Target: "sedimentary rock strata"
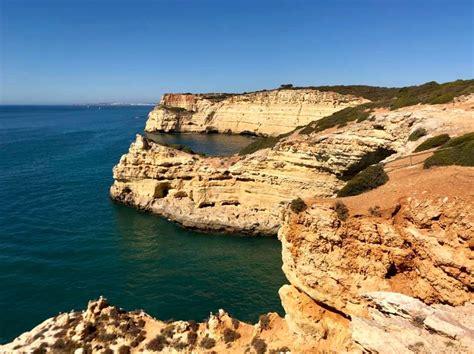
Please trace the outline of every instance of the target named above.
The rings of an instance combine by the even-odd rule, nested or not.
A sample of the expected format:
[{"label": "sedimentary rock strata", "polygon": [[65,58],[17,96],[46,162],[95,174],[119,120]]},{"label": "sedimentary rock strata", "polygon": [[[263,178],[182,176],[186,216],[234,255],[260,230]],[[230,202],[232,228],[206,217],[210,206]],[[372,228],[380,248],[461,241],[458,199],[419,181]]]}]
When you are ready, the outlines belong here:
[{"label": "sedimentary rock strata", "polygon": [[[442,105],[409,107],[394,111],[381,110],[373,113],[369,120],[322,132],[308,135],[295,133],[283,139],[271,149],[265,149],[250,155],[225,157],[205,157],[195,154],[190,154],[157,144],[139,136],[114,169],[114,183],[111,189],[111,195],[115,200],[162,215],[185,226],[206,230],[241,232],[249,234],[276,234],[280,223],[280,214],[289,201],[297,197],[331,197],[345,184],[344,177],[355,173],[370,161],[374,163],[387,157],[391,158],[411,152],[423,139],[441,132],[458,133],[474,129],[472,109],[465,105]],[[409,134],[419,127],[426,127],[428,135],[416,142],[407,141]]]},{"label": "sedimentary rock strata", "polygon": [[251,352],[255,353],[291,351],[286,343],[293,347],[284,320],[274,313],[264,315],[257,324],[251,325],[232,318],[222,310],[200,323],[192,321],[158,321],[142,311],[134,311],[128,312],[109,304],[104,298],[98,300],[89,302],[87,309],[82,312],[74,312],[61,314],[45,321],[30,331],[23,334],[12,342],[0,347],[1,353],[97,353],[106,354],[113,353],[164,352],[168,353],[213,352]]},{"label": "sedimentary rock strata", "polygon": [[[305,199],[306,209],[297,213],[286,207],[279,235],[282,244],[283,268],[290,284],[282,286],[279,292],[285,312],[284,319],[275,314],[263,315],[255,326],[237,321],[221,310],[202,323],[187,321],[164,322],[154,319],[143,312],[127,312],[107,304],[103,299],[90,303],[86,311],[59,315],[44,322],[0,349],[28,352],[38,348],[52,352],[80,348],[100,353],[153,351],[176,352],[234,352],[267,353],[286,351],[294,353],[322,352],[437,353],[469,353],[474,344],[474,296],[472,292],[474,263],[472,255],[474,232],[473,193],[468,191],[474,177],[473,168],[453,167],[425,170],[418,166],[391,171],[389,183],[379,188],[359,196],[339,199],[348,210],[336,209],[334,199],[318,198]],[[454,187],[443,189],[448,184],[454,179]]]},{"label": "sedimentary rock strata", "polygon": [[[338,211],[334,200],[317,199],[307,200],[308,207],[300,213],[287,211],[278,237],[282,240],[283,269],[291,285],[284,286],[280,290],[288,327],[304,340],[316,339],[316,345],[328,345],[339,350],[362,350],[372,352],[415,352],[422,353],[445,352],[469,352],[474,343],[474,296],[472,292],[474,264],[472,250],[474,235],[473,193],[465,193],[474,178],[474,171],[470,168],[445,168],[439,173],[418,169],[417,174],[426,184],[408,185],[412,175],[392,175],[406,180],[392,181],[381,190],[375,190],[365,195],[342,199],[349,207],[347,212]],[[447,178],[459,177],[453,190],[442,190]],[[390,191],[396,186],[398,198]]]},{"label": "sedimentary rock strata", "polygon": [[291,131],[298,126],[302,126],[342,109],[363,103],[369,100],[349,95],[344,95],[332,92],[324,92],[312,89],[303,90],[276,90],[234,95],[222,95],[164,94],[160,103],[149,115],[145,130],[149,132],[213,132],[239,134],[243,133],[267,136],[274,136]]}]

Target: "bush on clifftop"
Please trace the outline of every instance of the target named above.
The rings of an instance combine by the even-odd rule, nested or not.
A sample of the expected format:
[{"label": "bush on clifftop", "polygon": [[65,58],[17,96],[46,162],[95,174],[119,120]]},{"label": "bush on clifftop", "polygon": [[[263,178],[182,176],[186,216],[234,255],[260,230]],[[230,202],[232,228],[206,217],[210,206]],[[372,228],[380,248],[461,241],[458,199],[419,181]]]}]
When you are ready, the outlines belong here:
[{"label": "bush on clifftop", "polygon": [[467,166],[474,166],[474,133],[470,133],[451,140],[443,146],[443,150],[435,151],[432,156],[425,160],[424,164],[424,168],[429,168],[433,166],[446,166],[450,165]]},{"label": "bush on clifftop", "polygon": [[378,187],[384,184],[389,180],[388,176],[385,172],[382,165],[378,164],[376,165],[370,166],[360,172],[350,180],[347,183],[337,194],[338,197],[354,196]]},{"label": "bush on clifftop", "polygon": [[426,135],[427,133],[426,129],[422,128],[417,128],[416,130],[412,132],[408,138],[409,141],[415,141]]},{"label": "bush on clifftop", "polygon": [[260,138],[257,140],[246,146],[239,151],[240,156],[244,155],[251,154],[259,150],[267,148],[271,148],[275,146],[278,142],[280,138],[278,137],[267,137],[265,138]]},{"label": "bush on clifftop", "polygon": [[419,152],[438,147],[443,145],[450,140],[450,136],[447,134],[440,134],[442,135],[435,136],[426,140],[417,147],[414,151],[415,152]]},{"label": "bush on clifftop", "polygon": [[291,201],[290,206],[291,210],[296,213],[299,213],[305,210],[306,210],[307,206],[305,202],[300,198],[299,197]]}]

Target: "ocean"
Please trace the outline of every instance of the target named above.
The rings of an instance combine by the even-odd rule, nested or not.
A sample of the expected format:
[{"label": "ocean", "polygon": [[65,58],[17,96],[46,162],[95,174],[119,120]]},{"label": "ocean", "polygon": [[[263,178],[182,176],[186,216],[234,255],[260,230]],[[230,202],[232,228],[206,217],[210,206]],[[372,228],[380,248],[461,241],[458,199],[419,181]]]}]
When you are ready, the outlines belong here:
[{"label": "ocean", "polygon": [[[103,295],[113,304],[128,310],[142,309],[158,319],[185,319],[202,320],[221,307],[240,320],[255,322],[260,314],[272,311],[283,313],[277,291],[286,281],[281,269],[281,246],[276,238],[254,238],[237,235],[219,235],[186,230],[158,216],[144,213],[115,203],[109,198],[108,191],[112,181],[112,169],[144,126],[150,106],[0,106],[0,343],[6,342],[60,312],[84,309],[88,301]],[[179,143],[210,155],[234,153],[251,141],[252,137],[217,135],[177,135],[163,134],[153,137],[168,143]]]}]

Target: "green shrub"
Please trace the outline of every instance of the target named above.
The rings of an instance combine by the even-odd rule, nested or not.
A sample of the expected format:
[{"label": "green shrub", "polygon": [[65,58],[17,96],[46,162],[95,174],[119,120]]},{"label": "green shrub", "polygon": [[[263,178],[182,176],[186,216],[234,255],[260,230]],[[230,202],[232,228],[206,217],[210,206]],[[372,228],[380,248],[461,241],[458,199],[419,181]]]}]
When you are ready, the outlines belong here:
[{"label": "green shrub", "polygon": [[186,113],[191,113],[194,111],[190,111],[186,109],[185,108],[172,106],[160,105],[160,108],[177,113],[183,113],[188,112]]},{"label": "green shrub", "polygon": [[164,348],[168,343],[166,337],[162,335],[157,335],[156,337],[147,343],[146,348],[147,349],[151,351],[162,351]]},{"label": "green shrub", "polygon": [[305,202],[300,198],[299,197],[291,201],[290,206],[291,210],[296,213],[299,213],[305,210],[306,210],[307,206]]},{"label": "green shrub", "polygon": [[336,201],[336,202],[333,207],[337,215],[339,220],[345,221],[348,217],[349,215],[349,211],[347,207],[344,203],[340,201]]},{"label": "green shrub", "polygon": [[241,335],[236,331],[229,328],[226,328],[223,333],[224,337],[224,342],[227,343],[233,342],[241,337]]},{"label": "green shrub", "polygon": [[445,148],[457,146],[466,142],[473,141],[474,139],[474,132],[471,132],[455,138],[450,139],[447,143],[443,145],[443,148]]},{"label": "green shrub", "polygon": [[474,133],[470,133],[454,139],[453,139],[443,146],[443,150],[436,150],[432,156],[425,160],[424,164],[424,168],[429,168],[433,166],[446,166],[450,165],[469,166],[474,166]]},{"label": "green shrub", "polygon": [[380,147],[375,150],[367,153],[361,157],[359,161],[349,166],[342,174],[341,179],[346,181],[350,179],[363,170],[372,165],[378,164],[378,163],[396,152],[395,150]]},{"label": "green shrub", "polygon": [[352,107],[348,107],[322,119],[310,123],[299,132],[302,134],[309,134],[315,132],[319,132],[337,126],[342,126],[351,121],[361,122],[367,119],[374,108],[387,107],[392,110],[407,106],[419,104],[437,104],[450,102],[455,97],[467,94],[474,93],[474,80],[458,80],[456,81],[440,84],[433,82],[429,82],[421,85],[398,88],[375,87],[359,85],[345,86],[296,87],[292,88],[296,90],[308,88],[316,89],[322,91],[330,91],[342,94],[350,94],[371,100],[371,102]]},{"label": "green shrub", "polygon": [[251,344],[255,350],[257,354],[263,354],[266,352],[267,348],[265,341],[257,337],[254,337],[251,342]]},{"label": "green shrub", "polygon": [[192,345],[196,344],[198,335],[196,334],[198,333],[194,332],[191,331],[187,333],[187,340],[190,345]]},{"label": "green shrub", "polygon": [[415,141],[426,135],[427,133],[426,129],[422,128],[417,128],[412,132],[408,138],[409,141]]},{"label": "green shrub", "polygon": [[214,347],[216,343],[215,340],[207,336],[203,338],[200,343],[200,346],[205,349],[210,349]]},{"label": "green shrub", "polygon": [[[270,319],[269,315],[265,314],[262,315],[261,314],[259,318],[260,328],[264,330],[269,330],[270,328]],[[305,206],[306,208],[306,203]]]},{"label": "green shrub", "polygon": [[239,151],[239,155],[244,155],[251,154],[259,150],[267,148],[271,148],[275,146],[278,142],[281,139],[278,137],[268,137],[264,138],[260,138],[246,146]]},{"label": "green shrub", "polygon": [[337,194],[338,197],[354,196],[375,188],[384,184],[388,181],[388,176],[385,172],[382,165],[381,164],[370,166],[360,172],[351,179],[347,183]]},{"label": "green shrub", "polygon": [[130,354],[130,347],[126,345],[123,345],[118,348],[118,354]]},{"label": "green shrub", "polygon": [[443,145],[450,140],[450,136],[447,134],[440,134],[442,135],[435,136],[426,140],[418,146],[417,147],[414,151],[415,152],[419,152],[438,147]]},{"label": "green shrub", "polygon": [[300,134],[310,134],[314,132],[319,132],[333,127],[342,125],[346,124],[351,121],[357,120],[357,122],[361,122],[367,119],[370,115],[370,110],[368,110],[367,105],[362,105],[354,107],[349,107],[342,110],[336,112],[331,115],[310,123],[304,128],[300,132]]},{"label": "green shrub", "polygon": [[174,334],[175,326],[174,324],[168,324],[167,326],[161,329],[161,334],[165,336],[165,337],[172,338]]}]

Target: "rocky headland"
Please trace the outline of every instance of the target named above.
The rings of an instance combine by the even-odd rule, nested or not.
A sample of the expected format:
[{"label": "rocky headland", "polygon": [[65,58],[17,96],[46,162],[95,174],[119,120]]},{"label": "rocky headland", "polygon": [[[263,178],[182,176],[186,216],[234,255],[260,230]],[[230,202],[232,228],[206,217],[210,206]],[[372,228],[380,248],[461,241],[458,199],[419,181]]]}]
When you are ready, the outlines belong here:
[{"label": "rocky headland", "polygon": [[[330,352],[377,353],[471,353],[474,346],[474,279],[472,274],[474,266],[474,166],[474,87],[469,80],[453,94],[450,90],[460,83],[444,86],[433,83],[412,89],[376,91],[377,95],[396,95],[389,101],[384,97],[376,102],[370,89],[364,88],[363,102],[317,119],[284,135],[263,139],[242,154],[225,157],[208,157],[157,144],[139,135],[114,168],[114,182],[110,190],[113,200],[164,216],[185,226],[205,230],[246,233],[252,235],[277,235],[282,244],[283,270],[289,283],[280,288],[279,293],[285,313],[284,318],[274,313],[262,315],[256,324],[241,323],[221,309],[200,324],[190,321],[160,321],[141,311],[128,312],[109,304],[103,299],[90,302],[86,310],[62,314],[51,318],[0,348],[0,352],[105,353],[155,352],[306,353]],[[195,100],[179,95],[167,102],[187,111],[196,110]],[[336,89],[346,95],[352,88]],[[295,95],[305,90],[290,90]]]},{"label": "rocky headland", "polygon": [[296,127],[305,125],[312,121],[329,115],[340,110],[367,102],[369,100],[352,95],[345,95],[333,92],[325,92],[314,89],[297,90],[284,89],[255,92],[243,94],[164,94],[159,104],[150,113],[144,131],[151,132],[188,132],[207,133],[248,134],[262,136],[275,136],[290,131]]},{"label": "rocky headland", "polygon": [[[255,235],[275,235],[280,225],[281,214],[295,197],[333,197],[345,185],[347,180],[371,164],[395,159],[411,153],[422,141],[439,134],[461,135],[474,130],[473,110],[474,94],[449,104],[409,106],[390,111],[382,108],[373,111],[362,122],[350,122],[345,125],[303,135],[304,128],[298,128],[290,134],[277,140],[271,148],[262,149],[250,154],[225,157],[208,157],[182,151],[155,143],[139,135],[113,170],[114,182],[111,188],[111,197],[120,202],[161,215],[187,227],[224,232],[237,232]],[[417,141],[409,141],[408,136],[419,128],[423,128],[427,133]]]},{"label": "rocky headland", "polygon": [[474,344],[473,259],[474,223],[472,181],[474,177],[474,169],[452,166],[426,170],[419,167],[392,170],[388,184],[358,196],[336,199],[345,206],[341,209],[332,198],[307,198],[301,211],[284,210],[278,236],[282,243],[283,269],[290,283],[281,287],[279,293],[286,315],[282,318],[274,313],[262,315],[256,324],[242,323],[220,310],[201,323],[186,321],[165,322],[155,319],[141,311],[128,312],[110,305],[103,299],[91,302],[85,311],[61,314],[44,322],[0,349],[4,352],[73,352],[121,353],[138,352],[226,352],[273,353],[282,352],[305,353],[323,352],[434,353],[470,353]]}]

